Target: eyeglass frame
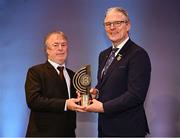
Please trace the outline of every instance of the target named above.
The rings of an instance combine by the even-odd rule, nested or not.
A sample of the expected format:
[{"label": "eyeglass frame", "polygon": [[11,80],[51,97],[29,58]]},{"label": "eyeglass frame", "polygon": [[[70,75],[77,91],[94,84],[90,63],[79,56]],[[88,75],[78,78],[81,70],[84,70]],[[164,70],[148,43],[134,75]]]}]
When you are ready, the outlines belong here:
[{"label": "eyeglass frame", "polygon": [[105,22],[104,25],[106,28],[110,28],[112,24],[114,27],[120,27],[123,23],[127,23],[129,21],[125,20],[121,20],[123,21],[117,21],[109,22]]},{"label": "eyeglass frame", "polygon": [[67,47],[68,46],[68,42],[64,42],[60,43],[56,42],[52,44],[49,46],[55,49],[59,48],[59,46],[63,47]]}]

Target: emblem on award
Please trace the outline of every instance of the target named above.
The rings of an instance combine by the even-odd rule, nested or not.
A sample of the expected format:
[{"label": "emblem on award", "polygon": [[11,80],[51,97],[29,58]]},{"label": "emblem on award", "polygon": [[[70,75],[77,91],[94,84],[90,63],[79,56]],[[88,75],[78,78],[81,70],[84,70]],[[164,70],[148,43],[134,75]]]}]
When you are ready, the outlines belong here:
[{"label": "emblem on award", "polygon": [[75,88],[75,89],[81,93],[81,105],[83,106],[87,106],[91,103],[89,101],[91,96],[89,90],[90,92],[91,84],[91,76],[90,65],[86,65],[76,72],[73,78],[73,84]]}]

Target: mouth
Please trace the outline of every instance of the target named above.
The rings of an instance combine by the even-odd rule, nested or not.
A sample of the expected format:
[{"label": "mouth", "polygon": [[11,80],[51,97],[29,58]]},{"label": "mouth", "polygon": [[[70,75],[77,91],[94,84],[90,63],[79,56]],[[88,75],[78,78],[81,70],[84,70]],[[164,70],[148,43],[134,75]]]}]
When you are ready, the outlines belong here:
[{"label": "mouth", "polygon": [[108,34],[113,35],[117,35],[119,33],[117,32],[111,32]]},{"label": "mouth", "polygon": [[65,54],[63,53],[58,53],[55,55],[57,55],[61,56]]}]

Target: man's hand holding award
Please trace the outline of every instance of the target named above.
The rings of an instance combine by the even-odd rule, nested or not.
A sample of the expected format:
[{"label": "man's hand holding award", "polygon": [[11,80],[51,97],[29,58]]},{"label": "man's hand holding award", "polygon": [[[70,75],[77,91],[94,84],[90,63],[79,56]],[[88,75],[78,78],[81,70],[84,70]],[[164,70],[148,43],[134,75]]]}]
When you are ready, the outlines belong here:
[{"label": "man's hand holding award", "polygon": [[80,95],[81,99],[81,106],[88,106],[90,103],[91,96],[90,92],[91,86],[91,78],[90,65],[87,65],[83,67],[78,71],[76,72],[73,78],[73,84],[76,89]]},{"label": "man's hand holding award", "polygon": [[73,84],[76,89],[78,94],[78,99],[79,97],[81,98],[81,102],[80,105],[84,108],[79,112],[99,112],[103,113],[104,111],[102,102],[101,102],[97,100],[99,91],[97,89],[93,88],[91,88],[91,80],[90,65],[88,65],[83,67],[78,71],[76,72],[73,78]]}]

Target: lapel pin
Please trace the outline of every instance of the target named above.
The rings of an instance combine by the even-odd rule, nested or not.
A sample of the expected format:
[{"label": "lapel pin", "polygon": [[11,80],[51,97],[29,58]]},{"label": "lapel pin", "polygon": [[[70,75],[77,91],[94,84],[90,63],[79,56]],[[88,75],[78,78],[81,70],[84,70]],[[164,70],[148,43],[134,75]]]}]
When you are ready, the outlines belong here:
[{"label": "lapel pin", "polygon": [[121,60],[122,56],[123,55],[119,54],[118,53],[117,58],[118,61]]}]

